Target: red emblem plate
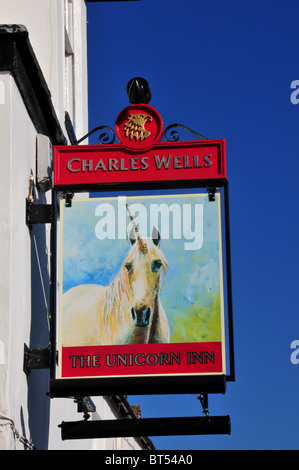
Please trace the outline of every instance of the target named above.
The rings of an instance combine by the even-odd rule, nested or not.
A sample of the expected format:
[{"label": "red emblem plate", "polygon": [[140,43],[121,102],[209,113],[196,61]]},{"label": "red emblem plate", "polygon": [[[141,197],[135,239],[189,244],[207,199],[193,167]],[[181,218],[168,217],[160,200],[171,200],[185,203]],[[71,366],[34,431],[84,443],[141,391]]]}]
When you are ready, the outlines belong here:
[{"label": "red emblem plate", "polygon": [[122,110],[118,116],[115,123],[115,130],[117,138],[125,147],[137,152],[151,148],[153,144],[161,140],[163,132],[163,122],[159,113],[151,106],[144,104],[137,104],[135,105],[131,105]]}]

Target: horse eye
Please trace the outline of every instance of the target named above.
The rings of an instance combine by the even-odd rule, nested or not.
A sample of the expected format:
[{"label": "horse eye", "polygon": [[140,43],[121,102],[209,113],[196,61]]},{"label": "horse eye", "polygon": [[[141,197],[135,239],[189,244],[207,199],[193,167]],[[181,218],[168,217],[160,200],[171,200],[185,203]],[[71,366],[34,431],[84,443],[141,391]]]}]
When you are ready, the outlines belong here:
[{"label": "horse eye", "polygon": [[126,271],[130,271],[132,268],[132,263],[131,262],[127,262],[125,265],[125,268],[128,270]]},{"label": "horse eye", "polygon": [[151,265],[152,272],[156,272],[161,268],[162,264],[161,260],[159,259],[157,259],[152,262],[152,267]]}]

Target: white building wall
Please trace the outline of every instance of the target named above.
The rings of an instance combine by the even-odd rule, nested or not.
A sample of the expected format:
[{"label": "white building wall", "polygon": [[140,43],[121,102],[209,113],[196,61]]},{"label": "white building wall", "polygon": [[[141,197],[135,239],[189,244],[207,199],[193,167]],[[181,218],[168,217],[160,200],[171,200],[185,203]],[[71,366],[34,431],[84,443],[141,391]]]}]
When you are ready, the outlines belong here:
[{"label": "white building wall", "polygon": [[13,424],[23,436],[28,434],[27,378],[23,371],[24,343],[29,344],[31,323],[31,243],[29,231],[25,223],[25,199],[28,193],[28,185],[30,174],[35,168],[35,149],[36,131],[29,117],[13,78],[8,74],[0,74],[0,81],[4,90],[4,101],[0,106],[0,140],[3,144],[1,148],[1,167],[5,170],[1,172],[1,193],[4,203],[0,205],[1,237],[0,250],[1,270],[0,340],[4,346],[4,357],[0,366],[1,380],[0,384],[6,393],[0,393],[0,413],[2,417],[0,431],[0,446],[14,446],[12,437],[17,435],[10,432]]},{"label": "white building wall", "polygon": [[[22,24],[28,29],[30,41],[48,86],[50,90],[54,107],[61,125],[63,126],[65,110],[69,112],[78,139],[88,132],[87,74],[87,50],[86,27],[86,7],[85,0],[0,0],[0,24]],[[71,49],[69,49],[68,38],[70,42]]]},{"label": "white building wall", "polygon": [[[0,207],[0,238],[1,242],[0,247],[1,264],[0,275],[0,376],[0,384],[1,388],[0,399],[0,416],[9,416],[9,401],[8,378],[9,343],[7,340],[10,330],[10,315],[9,317],[11,299],[10,294],[11,262],[11,242],[10,238],[11,230],[11,202],[9,189],[6,184],[10,177],[10,159],[3,159],[4,155],[9,155],[10,151],[10,139],[4,139],[1,146],[1,164],[2,170],[0,173],[0,196],[2,200],[6,200],[6,204]],[[0,87],[1,91],[0,108],[0,136],[5,135],[9,135],[10,131],[9,119],[10,115],[10,102],[7,83],[10,81],[6,76],[0,75]],[[10,444],[10,440],[9,423],[5,421],[0,421],[1,426],[0,431],[0,448],[7,448]]]},{"label": "white building wall", "polygon": [[[1,262],[0,277],[0,449],[18,449],[31,448],[31,443],[39,450],[74,449],[88,449],[101,450],[141,448],[135,439],[106,439],[62,441],[58,425],[63,421],[74,421],[83,419],[82,414],[77,412],[77,404],[71,399],[52,399],[48,397],[50,373],[48,369],[32,370],[28,376],[23,372],[24,343],[31,348],[47,348],[49,340],[50,240],[50,224],[35,224],[30,230],[25,223],[26,207],[30,174],[36,182],[36,147],[37,131],[29,115],[13,76],[8,70],[0,73],[0,201],[0,258]],[[29,32],[29,39],[50,91],[54,107],[63,132],[65,111],[69,111],[78,139],[88,132],[86,26],[86,8],[84,0],[0,0],[0,24],[23,24]],[[96,408],[90,419],[111,419],[115,417],[107,401],[101,397],[93,397]],[[35,203],[51,203],[51,190],[45,193],[34,188]],[[64,24],[68,18],[70,23]]]}]

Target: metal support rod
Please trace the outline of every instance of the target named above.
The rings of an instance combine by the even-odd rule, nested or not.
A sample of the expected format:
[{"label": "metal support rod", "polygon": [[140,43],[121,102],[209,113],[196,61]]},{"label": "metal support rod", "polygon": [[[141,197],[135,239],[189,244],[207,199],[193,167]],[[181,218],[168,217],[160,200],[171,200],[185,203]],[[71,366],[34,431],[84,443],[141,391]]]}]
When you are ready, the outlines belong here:
[{"label": "metal support rod", "polygon": [[112,437],[135,437],[147,435],[151,436],[194,435],[230,434],[231,430],[230,416],[206,416],[204,417],[188,417],[166,418],[127,419],[113,420],[84,421],[70,422],[62,422],[59,426],[61,429],[61,440],[82,439],[107,438]]},{"label": "metal support rod", "polygon": [[226,377],[228,381],[235,381],[235,365],[234,342],[233,313],[232,291],[231,256],[230,231],[229,199],[229,191],[228,180],[224,185],[224,193],[225,215],[226,244],[226,252],[227,274],[227,291],[228,313],[229,311],[228,320],[229,346],[230,375]]},{"label": "metal support rod", "polygon": [[56,257],[57,249],[56,245],[57,229],[56,223],[57,215],[57,194],[55,190],[52,190],[52,212],[53,216],[51,225],[50,240],[50,345],[52,356],[50,371],[50,378],[54,380],[55,374],[56,360],[56,288],[57,290],[56,265],[57,261]]}]

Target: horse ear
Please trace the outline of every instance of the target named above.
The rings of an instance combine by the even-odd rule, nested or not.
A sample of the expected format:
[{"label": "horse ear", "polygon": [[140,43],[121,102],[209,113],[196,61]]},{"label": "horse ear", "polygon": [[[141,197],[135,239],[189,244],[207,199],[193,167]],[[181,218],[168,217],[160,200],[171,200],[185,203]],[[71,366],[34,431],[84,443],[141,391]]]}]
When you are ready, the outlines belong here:
[{"label": "horse ear", "polygon": [[131,245],[134,245],[136,241],[136,234],[134,228],[133,226],[129,232],[129,229],[127,234],[128,236],[128,240]]},{"label": "horse ear", "polygon": [[160,246],[161,238],[159,231],[156,227],[153,227],[152,235],[152,239],[154,244],[159,247]]}]

